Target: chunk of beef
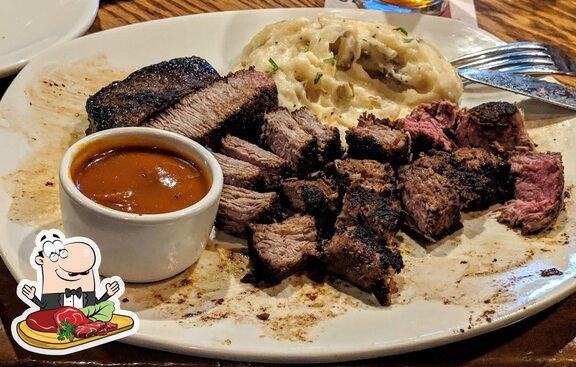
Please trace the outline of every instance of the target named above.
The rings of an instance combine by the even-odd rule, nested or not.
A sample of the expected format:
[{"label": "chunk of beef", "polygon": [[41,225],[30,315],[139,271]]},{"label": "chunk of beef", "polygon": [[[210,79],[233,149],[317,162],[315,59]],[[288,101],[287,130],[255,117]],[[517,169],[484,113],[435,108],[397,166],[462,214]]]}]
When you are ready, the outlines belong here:
[{"label": "chunk of beef", "polygon": [[430,104],[424,104],[417,107],[407,116],[391,123],[393,127],[402,129],[409,133],[411,140],[413,153],[424,152],[435,150],[451,151],[457,146],[448,136],[452,123],[453,116],[458,113],[455,105],[450,102],[444,101]]},{"label": "chunk of beef", "polygon": [[527,132],[524,118],[521,112],[516,106],[506,102],[487,102],[462,113],[458,120],[455,135],[457,143],[461,146],[481,147],[494,152],[505,152],[517,150],[533,150],[535,145],[530,138]]},{"label": "chunk of beef", "polygon": [[249,224],[248,229],[248,241],[249,255],[255,269],[254,273],[255,279],[274,283],[278,282],[305,268],[309,261],[319,256],[315,220],[312,216],[303,215],[295,215],[279,223],[267,224]]},{"label": "chunk of beef", "polygon": [[353,181],[357,180],[374,179],[381,180],[385,182],[389,182],[395,179],[395,174],[394,170],[390,164],[386,164],[371,160],[344,159],[346,160],[342,160],[336,161],[334,167],[335,174],[343,188],[349,187]]},{"label": "chunk of beef", "polygon": [[178,133],[204,144],[210,145],[216,143],[229,131],[239,136],[248,138],[258,136],[265,111],[276,108],[278,103],[276,86],[273,80],[265,74],[253,69],[248,69],[235,72],[222,79],[215,82],[196,92],[188,94],[177,103],[160,112],[144,123],[145,126],[153,127]]},{"label": "chunk of beef", "polygon": [[411,165],[404,168],[400,173],[400,182],[402,206],[406,214],[406,222],[413,229],[421,234],[430,241],[436,241],[444,236],[452,233],[462,227],[460,220],[459,199],[458,193],[450,183],[449,179],[435,172],[430,168]]},{"label": "chunk of beef", "polygon": [[262,139],[269,148],[273,152],[284,159],[288,165],[297,175],[302,176],[315,170],[319,165],[317,158],[317,142],[316,138],[305,131],[296,121],[286,109],[282,108],[266,113],[263,129]]},{"label": "chunk of beef", "polygon": [[231,135],[227,135],[221,142],[221,150],[227,155],[234,158],[254,165],[259,167],[264,180],[265,187],[269,190],[275,190],[279,185],[281,180],[287,173],[288,169],[284,160],[275,154],[265,150],[256,145]]},{"label": "chunk of beef", "polygon": [[509,198],[511,190],[510,176],[510,165],[506,160],[481,148],[466,148],[458,148],[452,152],[435,152],[428,156],[422,156],[413,162],[413,166],[429,167],[439,174],[449,179],[451,186],[459,195],[460,206],[464,210],[481,210]]},{"label": "chunk of beef", "polygon": [[530,152],[523,154],[517,154],[511,157],[511,171],[514,178],[514,199],[506,203],[498,220],[512,227],[519,227],[523,234],[535,233],[553,225],[563,206],[564,170],[560,153],[542,153]]},{"label": "chunk of beef", "polygon": [[292,178],[282,182],[282,193],[291,208],[314,215],[324,215],[337,212],[338,207],[339,195],[338,188],[335,182],[327,178],[307,179],[300,180]]},{"label": "chunk of beef", "polygon": [[262,189],[264,185],[260,169],[256,166],[250,163],[246,162],[218,153],[212,153],[222,168],[225,184],[257,191]]},{"label": "chunk of beef", "polygon": [[348,156],[352,158],[363,159],[373,159],[382,162],[389,162],[398,164],[402,164],[408,162],[410,154],[410,135],[400,130],[388,126],[389,122],[377,119],[373,114],[364,114],[359,118],[357,126],[349,129],[346,133],[346,140],[348,144]]},{"label": "chunk of beef", "polygon": [[391,301],[391,295],[397,292],[397,288],[393,278],[395,273],[399,273],[404,265],[400,254],[395,247],[387,247],[385,241],[370,230],[361,226],[346,227],[343,231],[336,233],[328,243],[324,246],[322,259],[329,271],[340,276],[361,289],[373,292],[380,304],[389,305]]},{"label": "chunk of beef", "polygon": [[281,217],[281,208],[279,196],[275,192],[261,193],[224,184],[216,219],[216,226],[228,234],[244,236],[246,227],[249,223],[270,223]]},{"label": "chunk of beef", "polygon": [[292,112],[292,116],[302,129],[317,139],[317,146],[318,160],[321,164],[325,164],[339,158],[341,158],[343,153],[340,138],[340,134],[338,128],[331,126],[324,125],[319,119],[306,108],[304,107]]},{"label": "chunk of beef", "polygon": [[115,127],[138,126],[152,116],[178,101],[185,95],[203,88],[219,79],[219,75],[207,61],[201,58],[192,56],[174,59],[145,67],[132,73],[122,81],[116,81],[103,88],[87,100],[86,107],[90,124],[86,134]]},{"label": "chunk of beef", "polygon": [[346,227],[359,225],[371,229],[375,234],[384,239],[387,243],[391,243],[395,235],[399,228],[402,210],[401,204],[399,199],[395,180],[385,181],[374,179],[356,180],[347,188],[344,196],[342,209],[336,221],[336,227],[337,231],[343,231]]}]

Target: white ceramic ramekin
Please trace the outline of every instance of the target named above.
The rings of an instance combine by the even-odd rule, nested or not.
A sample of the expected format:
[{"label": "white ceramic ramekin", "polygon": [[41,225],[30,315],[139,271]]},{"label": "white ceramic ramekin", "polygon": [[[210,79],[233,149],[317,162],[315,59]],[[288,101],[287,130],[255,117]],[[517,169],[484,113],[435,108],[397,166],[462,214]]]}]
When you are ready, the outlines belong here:
[{"label": "white ceramic ramekin", "polygon": [[[195,141],[174,133],[152,128],[138,127],[129,127],[106,130],[84,137],[69,148],[63,158],[59,171],[61,208],[64,229],[66,236],[83,236],[92,239],[99,247],[101,254],[100,274],[107,276],[117,275],[127,282],[150,282],[162,280],[177,274],[196,262],[209,239],[216,215],[223,183],[222,170],[214,157],[210,152]],[[107,148],[145,145],[156,147],[177,153],[204,166],[211,177],[211,188],[204,198],[191,206],[177,211],[159,214],[142,214],[126,213],[105,207],[91,200],[79,191],[72,180],[70,169],[75,160],[90,154],[89,151],[101,152]]]}]

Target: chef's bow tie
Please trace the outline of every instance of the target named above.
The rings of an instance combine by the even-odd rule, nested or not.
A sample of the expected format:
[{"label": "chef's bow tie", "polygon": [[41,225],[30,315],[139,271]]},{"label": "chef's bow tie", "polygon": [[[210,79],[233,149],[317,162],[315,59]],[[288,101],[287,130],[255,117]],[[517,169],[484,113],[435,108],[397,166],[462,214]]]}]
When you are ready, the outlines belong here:
[{"label": "chef's bow tie", "polygon": [[73,289],[66,288],[65,291],[65,296],[68,297],[69,297],[73,295],[77,296],[79,299],[82,295],[82,291],[81,287],[77,287],[79,288]]}]

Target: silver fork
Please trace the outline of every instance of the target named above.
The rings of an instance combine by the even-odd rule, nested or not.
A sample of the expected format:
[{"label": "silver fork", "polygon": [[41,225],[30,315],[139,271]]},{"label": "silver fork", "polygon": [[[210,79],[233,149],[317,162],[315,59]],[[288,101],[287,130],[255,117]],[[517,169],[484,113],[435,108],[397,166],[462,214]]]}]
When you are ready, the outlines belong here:
[{"label": "silver fork", "polygon": [[459,69],[461,68],[472,67],[478,69],[488,69],[539,76],[538,75],[560,74],[565,75],[576,76],[576,62],[570,59],[566,53],[556,46],[539,42],[516,42],[490,48],[458,57],[454,59],[450,60],[451,64]]}]

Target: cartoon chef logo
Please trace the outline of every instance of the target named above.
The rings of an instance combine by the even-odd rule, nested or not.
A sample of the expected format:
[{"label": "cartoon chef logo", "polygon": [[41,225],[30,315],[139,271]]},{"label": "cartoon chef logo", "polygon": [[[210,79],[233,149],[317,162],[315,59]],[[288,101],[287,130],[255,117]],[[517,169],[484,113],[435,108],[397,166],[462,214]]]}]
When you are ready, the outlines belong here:
[{"label": "cartoon chef logo", "polygon": [[120,309],[118,298],[124,291],[124,283],[117,275],[100,281],[98,271],[100,263],[100,253],[98,247],[92,240],[82,237],[65,238],[62,232],[53,229],[41,231],[36,237],[36,246],[30,258],[30,263],[37,273],[37,282],[22,280],[17,287],[17,296],[31,307],[12,322],[12,335],[23,348],[37,353],[58,355],[71,353],[122,338],[133,334],[138,330],[139,320],[135,314]]}]

